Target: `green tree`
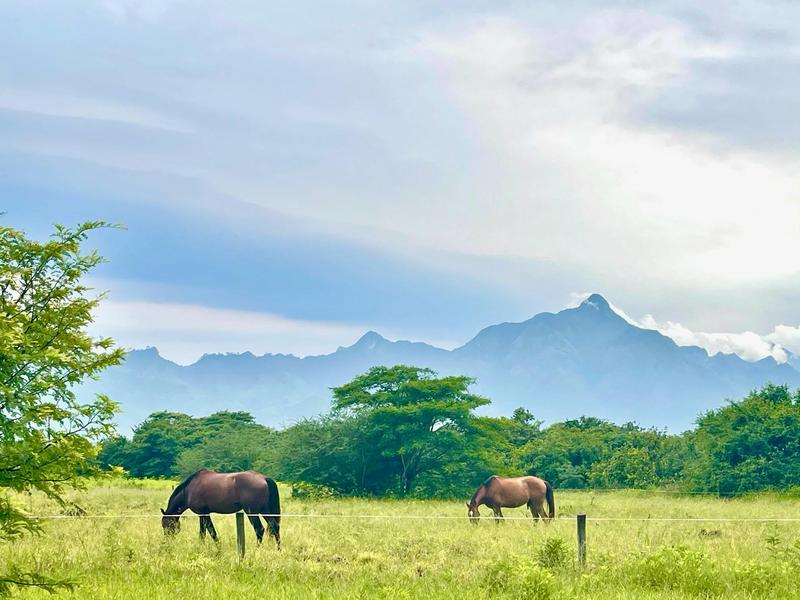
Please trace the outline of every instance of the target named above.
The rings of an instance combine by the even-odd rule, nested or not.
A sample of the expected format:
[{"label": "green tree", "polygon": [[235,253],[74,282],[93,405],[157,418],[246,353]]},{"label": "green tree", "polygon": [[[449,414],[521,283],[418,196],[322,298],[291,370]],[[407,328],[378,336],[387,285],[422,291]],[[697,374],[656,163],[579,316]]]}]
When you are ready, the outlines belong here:
[{"label": "green tree", "polygon": [[126,445],[125,452],[126,463],[121,465],[134,477],[172,477],[178,475],[177,462],[182,453],[198,444],[201,440],[199,423],[187,414],[165,411],[161,411],[150,415],[145,421],[135,428],[131,441]]},{"label": "green tree", "polygon": [[180,454],[174,469],[180,477],[185,477],[203,468],[224,472],[231,472],[255,469],[275,435],[274,431],[256,423],[249,413],[239,412],[235,413],[221,412],[199,420],[199,434],[201,441]]},{"label": "green tree", "polygon": [[599,487],[616,488],[644,488],[656,485],[657,481],[656,463],[647,448],[639,447],[625,446],[613,452],[608,458],[592,464],[588,476],[591,484]]},{"label": "green tree", "polygon": [[429,369],[403,365],[390,367],[376,366],[347,384],[333,389],[335,414],[359,417],[363,428],[361,438],[391,462],[389,474],[398,481],[399,492],[404,495],[409,494],[420,476],[437,470],[446,465],[449,458],[474,451],[474,409],[489,403],[487,399],[469,392],[468,387],[474,380],[464,376],[435,377],[435,373]]},{"label": "green tree", "polygon": [[720,492],[724,495],[768,489],[779,489],[800,485],[800,391],[792,393],[787,386],[768,385],[739,401],[730,402],[727,406],[706,413],[698,419],[697,428],[690,438],[696,458],[689,467],[689,479],[694,489]]},{"label": "green tree", "polygon": [[520,452],[520,468],[544,478],[557,487],[582,488],[590,485],[604,487],[639,487],[653,485],[660,482],[674,481],[682,473],[683,462],[675,457],[683,455],[684,446],[673,437],[652,429],[644,429],[631,423],[620,426],[592,417],[582,417],[578,419],[554,424],[532,439]]},{"label": "green tree", "polygon": [[98,461],[102,467],[121,466],[132,476],[158,478],[188,475],[202,468],[207,468],[227,472],[251,469],[259,462],[274,434],[273,430],[256,423],[252,415],[246,412],[221,411],[199,419],[179,412],[161,411],[152,414],[136,428],[130,441],[124,437],[112,437],[105,441],[99,454]]},{"label": "green tree", "polygon": [[[59,501],[64,487],[78,485],[78,474],[92,471],[97,441],[113,432],[111,421],[116,408],[109,398],[100,395],[93,402],[83,403],[77,400],[73,387],[88,377],[96,377],[104,368],[121,363],[123,351],[115,347],[112,339],[92,337],[86,330],[103,295],[92,297],[82,278],[103,260],[96,252],[82,253],[81,246],[89,232],[106,224],[92,221],[71,229],[59,226],[49,240],[41,242],[27,238],[23,232],[4,226],[0,227],[0,489],[38,490]],[[0,539],[11,539],[36,529],[36,524],[19,511],[4,497],[0,502]],[[15,571],[0,577],[0,594],[8,592],[13,585],[51,585],[43,576]]]},{"label": "green tree", "polygon": [[364,418],[350,415],[326,416],[315,419],[305,419],[278,434],[275,441],[262,457],[263,471],[273,473],[278,478],[290,481],[300,481],[326,486],[344,494],[361,494],[376,495],[383,494],[391,484],[391,479],[386,475],[394,471],[393,459],[382,455],[380,449],[371,444],[369,428]]}]

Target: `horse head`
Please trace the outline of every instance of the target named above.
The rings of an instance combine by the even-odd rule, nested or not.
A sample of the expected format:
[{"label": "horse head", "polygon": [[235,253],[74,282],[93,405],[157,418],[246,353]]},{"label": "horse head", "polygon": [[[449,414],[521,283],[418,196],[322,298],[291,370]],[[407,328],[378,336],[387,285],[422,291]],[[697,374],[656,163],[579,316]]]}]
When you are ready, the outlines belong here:
[{"label": "horse head", "polygon": [[175,515],[170,515],[166,513],[164,509],[161,509],[162,518],[161,523],[165,534],[176,534],[180,529],[180,517]]},{"label": "horse head", "polygon": [[468,516],[472,524],[477,525],[480,517],[477,504],[473,503],[466,503],[468,510]]}]

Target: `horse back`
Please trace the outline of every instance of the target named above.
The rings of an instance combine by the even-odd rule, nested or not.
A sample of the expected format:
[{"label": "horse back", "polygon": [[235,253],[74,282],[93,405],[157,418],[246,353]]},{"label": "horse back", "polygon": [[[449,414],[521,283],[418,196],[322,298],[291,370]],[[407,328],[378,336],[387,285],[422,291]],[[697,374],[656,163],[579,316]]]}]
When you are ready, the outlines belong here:
[{"label": "horse back", "polygon": [[489,483],[488,488],[488,494],[499,504],[510,507],[521,506],[531,501],[539,503],[544,499],[546,491],[546,483],[540,478],[533,476],[514,477],[508,478],[494,476]]},{"label": "horse back", "polygon": [[190,504],[192,508],[196,507],[213,512],[228,513],[244,509],[260,509],[261,505],[265,503],[267,495],[267,483],[264,475],[251,471],[224,473],[219,473],[207,470],[202,470],[196,474],[187,489]]}]

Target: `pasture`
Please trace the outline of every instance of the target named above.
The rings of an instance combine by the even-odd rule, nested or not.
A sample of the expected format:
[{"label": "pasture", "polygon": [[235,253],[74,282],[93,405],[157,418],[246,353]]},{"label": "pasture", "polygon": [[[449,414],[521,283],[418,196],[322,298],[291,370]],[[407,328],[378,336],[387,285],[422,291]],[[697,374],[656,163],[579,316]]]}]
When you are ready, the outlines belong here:
[{"label": "pasture", "polygon": [[[134,481],[93,482],[86,491],[69,493],[69,498],[86,510],[87,517],[46,520],[43,535],[0,546],[0,561],[21,568],[34,568],[79,584],[73,591],[60,592],[58,597],[103,599],[320,598],[685,598],[708,597],[733,598],[797,597],[796,575],[800,566],[800,522],[714,521],[591,521],[597,517],[630,519],[706,517],[718,519],[800,518],[800,501],[780,496],[762,495],[731,500],[641,492],[593,492],[555,491],[559,519],[547,527],[513,519],[497,527],[485,515],[477,528],[464,519],[413,519],[402,516],[466,517],[464,501],[435,501],[348,499],[292,499],[287,488],[281,487],[284,514],[328,515],[319,518],[283,517],[283,550],[278,552],[272,542],[256,548],[253,530],[247,525],[247,552],[243,562],[237,560],[233,516],[214,516],[221,541],[199,540],[197,516],[184,516],[180,533],[171,539],[162,534],[159,517],[174,482]],[[584,570],[576,566],[575,512],[588,513],[588,564]],[[64,510],[37,495],[19,495],[15,501],[34,514],[58,514]],[[15,594],[21,598],[51,597],[44,591],[26,589]],[[504,510],[506,516],[524,516],[524,510]],[[366,515],[388,515],[402,518],[360,518]],[[119,513],[132,517],[92,518]]]}]

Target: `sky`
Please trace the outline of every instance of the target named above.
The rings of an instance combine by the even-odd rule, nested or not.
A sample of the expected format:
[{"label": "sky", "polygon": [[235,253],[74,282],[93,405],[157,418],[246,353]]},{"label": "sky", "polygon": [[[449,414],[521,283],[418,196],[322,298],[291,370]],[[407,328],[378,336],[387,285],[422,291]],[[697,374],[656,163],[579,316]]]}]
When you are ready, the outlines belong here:
[{"label": "sky", "polygon": [[366,330],[455,348],[485,326],[561,309],[594,291],[602,294],[633,322],[710,351],[734,352],[749,360],[800,353],[800,143],[800,4],[789,2],[459,2],[305,2],[137,0],[4,0],[0,13],[0,220],[35,237],[46,237],[54,224],[100,218],[126,227],[99,231],[90,240],[110,260],[95,273],[92,284],[109,292],[93,327],[128,347],[157,346],[165,357],[187,364],[206,352],[322,354],[353,342]]}]

